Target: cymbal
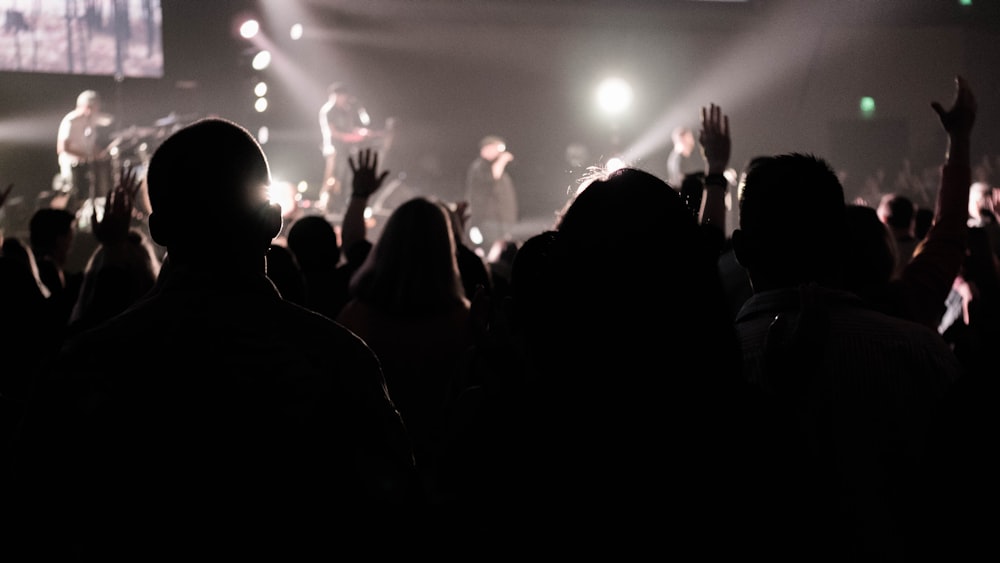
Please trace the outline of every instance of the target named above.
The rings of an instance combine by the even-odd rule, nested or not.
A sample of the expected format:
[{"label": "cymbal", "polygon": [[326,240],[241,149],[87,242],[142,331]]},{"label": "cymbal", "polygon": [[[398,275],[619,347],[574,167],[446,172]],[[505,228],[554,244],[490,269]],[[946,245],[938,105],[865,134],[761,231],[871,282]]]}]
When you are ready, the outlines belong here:
[{"label": "cymbal", "polygon": [[154,122],[154,127],[167,127],[181,123],[192,121],[197,117],[194,114],[180,115],[175,112],[171,112],[170,114],[162,118],[158,119]]}]

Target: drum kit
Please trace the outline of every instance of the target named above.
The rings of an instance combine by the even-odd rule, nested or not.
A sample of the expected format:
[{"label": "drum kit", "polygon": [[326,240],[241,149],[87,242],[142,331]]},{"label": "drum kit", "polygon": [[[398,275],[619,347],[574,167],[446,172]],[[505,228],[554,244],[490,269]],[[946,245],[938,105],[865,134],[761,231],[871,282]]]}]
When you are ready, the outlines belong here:
[{"label": "drum kit", "polygon": [[139,126],[135,125],[110,133],[111,141],[107,148],[108,153],[111,158],[122,162],[127,160],[134,166],[147,164],[149,159],[156,147],[172,133],[197,119],[198,115],[181,115],[171,111],[167,116],[158,119],[150,126]]},{"label": "drum kit", "polygon": [[[65,207],[77,207],[76,212],[80,222],[88,222],[92,211],[96,208],[99,214],[103,208],[104,196],[113,186],[120,171],[126,167],[137,171],[139,178],[144,177],[146,168],[155,149],[171,134],[198,119],[199,115],[171,113],[154,121],[150,126],[134,125],[106,134],[110,141],[105,147],[101,157],[74,166],[70,179],[58,177],[53,192],[57,198],[63,199]],[[140,216],[150,213],[144,184],[137,195],[136,211]],[[57,205],[55,197],[51,205]],[[73,205],[71,201],[77,201],[79,205]],[[88,226],[81,223],[80,227]]]}]

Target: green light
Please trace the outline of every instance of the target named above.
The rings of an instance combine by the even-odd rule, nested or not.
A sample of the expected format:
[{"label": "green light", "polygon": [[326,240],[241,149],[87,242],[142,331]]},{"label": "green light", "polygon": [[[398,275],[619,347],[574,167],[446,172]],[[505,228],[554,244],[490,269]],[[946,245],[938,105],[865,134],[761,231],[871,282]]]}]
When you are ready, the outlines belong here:
[{"label": "green light", "polygon": [[870,117],[875,113],[875,102],[873,98],[869,96],[865,96],[860,99],[859,108],[863,116]]},{"label": "green light", "polygon": [[959,4],[963,6],[971,6],[972,4],[972,0],[959,0]]}]

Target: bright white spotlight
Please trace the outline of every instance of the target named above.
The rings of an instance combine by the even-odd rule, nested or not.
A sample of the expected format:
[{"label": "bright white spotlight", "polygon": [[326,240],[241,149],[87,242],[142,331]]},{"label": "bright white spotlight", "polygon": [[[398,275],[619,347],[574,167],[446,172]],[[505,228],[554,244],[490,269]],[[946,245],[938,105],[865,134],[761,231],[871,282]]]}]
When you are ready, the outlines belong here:
[{"label": "bright white spotlight", "polygon": [[260,29],[259,22],[254,19],[249,19],[239,26],[239,32],[242,37],[246,39],[250,39],[257,35]]},{"label": "bright white spotlight", "polygon": [[301,23],[297,23],[292,25],[290,29],[290,38],[293,40],[298,40],[302,38],[303,34],[303,27]]},{"label": "bright white spotlight", "polygon": [[269,128],[266,126],[261,126],[258,131],[257,138],[258,142],[263,145],[267,143],[269,139]]},{"label": "bright white spotlight", "polygon": [[469,231],[469,237],[471,242],[476,245],[482,244],[484,241],[484,237],[480,230],[475,225]]},{"label": "bright white spotlight", "polygon": [[616,156],[608,159],[605,165],[605,171],[609,174],[626,166],[626,162],[621,158]]},{"label": "bright white spotlight", "polygon": [[268,186],[268,198],[271,203],[276,203],[280,205],[283,217],[288,218],[297,208],[294,186],[291,182],[280,180],[275,180]]},{"label": "bright white spotlight", "polygon": [[254,104],[254,108],[258,113],[262,113],[266,111],[268,106],[268,102],[266,98],[262,97],[256,100]]},{"label": "bright white spotlight", "polygon": [[267,83],[262,81],[257,83],[254,87],[254,92],[257,97],[261,97],[266,96],[268,89]]},{"label": "bright white spotlight", "polygon": [[266,68],[270,65],[271,59],[271,55],[270,51],[266,50],[262,50],[255,55],[252,61],[252,67],[256,70],[262,70]]},{"label": "bright white spotlight", "polygon": [[627,82],[620,78],[608,78],[599,85],[597,92],[597,99],[599,107],[608,114],[615,115],[620,114],[626,110],[632,102],[633,94],[632,88]]}]

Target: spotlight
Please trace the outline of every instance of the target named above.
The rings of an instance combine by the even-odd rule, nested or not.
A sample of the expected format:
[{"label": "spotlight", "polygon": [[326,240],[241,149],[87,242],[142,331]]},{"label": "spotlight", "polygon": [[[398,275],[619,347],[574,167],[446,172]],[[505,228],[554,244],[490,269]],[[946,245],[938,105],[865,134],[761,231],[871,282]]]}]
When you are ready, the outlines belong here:
[{"label": "spotlight", "polygon": [[253,57],[252,63],[252,67],[256,70],[262,70],[266,68],[270,65],[271,59],[271,55],[270,51],[266,50],[262,50]]},{"label": "spotlight", "polygon": [[268,199],[273,203],[279,204],[281,208],[283,218],[289,218],[297,209],[294,186],[291,182],[280,180],[276,180],[269,185],[268,190]]},{"label": "spotlight", "polygon": [[254,92],[257,97],[262,97],[266,95],[268,90],[267,84],[262,81],[257,83],[254,87]]},{"label": "spotlight", "polygon": [[484,241],[484,237],[480,230],[474,225],[469,231],[469,237],[471,242],[476,245],[481,245]]},{"label": "spotlight", "polygon": [[605,171],[609,174],[613,172],[622,168],[626,167],[626,163],[621,157],[615,156],[608,159],[605,165]]},{"label": "spotlight", "polygon": [[246,39],[250,39],[256,36],[260,29],[259,22],[254,19],[248,19],[239,26],[239,32],[242,37]]},{"label": "spotlight", "polygon": [[597,92],[597,101],[600,108],[605,112],[611,115],[617,115],[622,113],[628,108],[632,101],[633,93],[631,86],[621,78],[608,78],[599,85]]},{"label": "spotlight", "polygon": [[290,38],[293,40],[298,40],[302,38],[303,34],[303,27],[301,23],[297,23],[292,25],[290,29]]},{"label": "spotlight", "polygon": [[266,98],[262,97],[256,100],[254,104],[254,108],[258,113],[262,113],[266,111],[268,106],[268,102]]}]

